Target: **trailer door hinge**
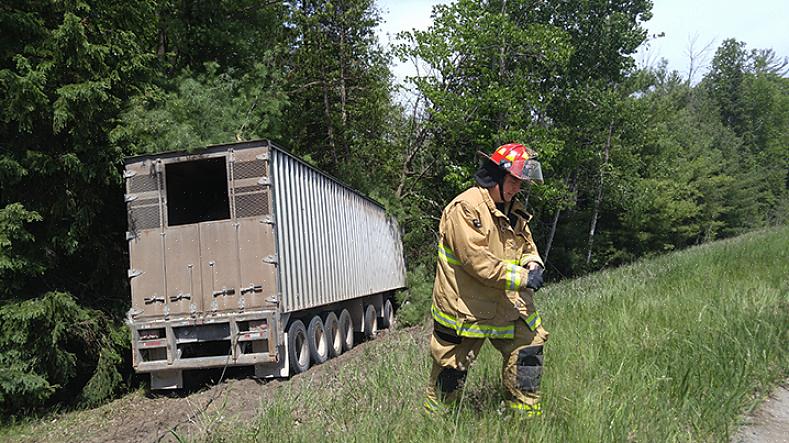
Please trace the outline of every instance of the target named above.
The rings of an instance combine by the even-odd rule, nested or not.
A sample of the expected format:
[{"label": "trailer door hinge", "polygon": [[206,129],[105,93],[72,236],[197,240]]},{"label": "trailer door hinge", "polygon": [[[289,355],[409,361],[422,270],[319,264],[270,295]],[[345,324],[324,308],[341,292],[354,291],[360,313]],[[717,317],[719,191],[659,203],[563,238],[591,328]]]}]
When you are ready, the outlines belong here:
[{"label": "trailer door hinge", "polygon": [[274,217],[271,215],[268,215],[261,217],[260,222],[261,223],[274,225],[275,223]]},{"label": "trailer door hinge", "polygon": [[132,231],[127,231],[126,234],[126,240],[128,241],[136,238],[137,236],[136,232]]},{"label": "trailer door hinge", "polygon": [[143,271],[136,269],[128,269],[127,272],[127,277],[130,279],[137,277],[143,274]]},{"label": "trailer door hinge", "polygon": [[125,194],[125,202],[128,203],[133,201],[137,199],[139,197],[136,195],[127,194],[126,196]]},{"label": "trailer door hinge", "polygon": [[268,161],[270,158],[270,154],[267,152],[257,155],[256,158],[257,160],[261,160]]},{"label": "trailer door hinge", "polygon": [[130,178],[136,175],[137,173],[136,171],[130,170],[125,170],[123,173],[123,177],[126,179]]},{"label": "trailer door hinge", "polygon": [[278,259],[277,255],[270,255],[263,258],[263,262],[270,264],[274,264],[274,265],[278,264]]},{"label": "trailer door hinge", "polygon": [[271,184],[271,180],[267,177],[262,177],[256,182],[260,185],[264,186],[268,186]]}]

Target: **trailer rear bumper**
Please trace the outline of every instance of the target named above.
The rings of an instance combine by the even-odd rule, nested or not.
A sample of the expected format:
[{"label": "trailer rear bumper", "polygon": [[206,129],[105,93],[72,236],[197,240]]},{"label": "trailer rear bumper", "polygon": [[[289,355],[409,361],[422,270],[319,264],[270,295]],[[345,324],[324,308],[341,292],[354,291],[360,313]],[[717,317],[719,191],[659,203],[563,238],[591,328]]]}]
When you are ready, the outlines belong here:
[{"label": "trailer rear bumper", "polygon": [[274,310],[239,314],[235,313],[216,314],[206,318],[194,318],[163,320],[133,321],[129,322],[132,338],[132,353],[133,367],[137,373],[149,373],[163,371],[269,364],[280,362],[278,349],[281,344],[281,336],[278,321],[279,315]]},{"label": "trailer rear bumper", "polygon": [[261,364],[276,363],[278,359],[266,353],[260,354],[242,355],[234,359],[222,356],[197,358],[176,360],[171,364],[157,361],[140,363],[135,369],[137,373],[148,373],[158,371],[175,369],[178,370],[184,370],[200,368],[215,368],[228,366],[248,366]]}]

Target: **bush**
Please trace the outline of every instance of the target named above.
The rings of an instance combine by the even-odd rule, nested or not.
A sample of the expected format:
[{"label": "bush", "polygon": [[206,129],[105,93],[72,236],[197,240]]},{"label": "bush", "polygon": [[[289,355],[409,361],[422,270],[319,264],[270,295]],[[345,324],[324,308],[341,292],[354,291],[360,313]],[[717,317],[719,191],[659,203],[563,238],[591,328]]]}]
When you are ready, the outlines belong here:
[{"label": "bush", "polygon": [[13,414],[20,415],[31,410],[59,401],[66,403],[78,401],[91,406],[112,397],[124,384],[118,366],[123,362],[121,350],[128,346],[122,337],[124,329],[114,329],[100,312],[79,306],[70,294],[62,292],[50,292],[39,298],[0,305],[0,408],[6,416]]},{"label": "bush", "polygon": [[425,265],[420,265],[407,273],[407,279],[408,289],[398,294],[397,300],[400,306],[398,313],[398,324],[403,327],[413,326],[422,323],[429,313],[432,300],[432,295],[434,275]]}]

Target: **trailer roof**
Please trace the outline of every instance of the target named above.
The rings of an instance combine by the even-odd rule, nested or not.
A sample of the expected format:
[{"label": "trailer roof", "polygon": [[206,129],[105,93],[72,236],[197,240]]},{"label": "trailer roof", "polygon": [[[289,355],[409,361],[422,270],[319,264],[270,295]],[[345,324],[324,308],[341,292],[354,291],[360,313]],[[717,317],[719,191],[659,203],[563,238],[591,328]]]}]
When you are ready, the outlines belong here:
[{"label": "trailer roof", "polygon": [[230,148],[237,149],[244,149],[265,146],[278,151],[290,157],[296,161],[320,174],[333,181],[344,188],[358,195],[373,204],[384,210],[387,210],[381,203],[359,191],[349,186],[337,178],[310,164],[283,148],[266,139],[212,145],[192,151],[181,150],[179,151],[169,151],[160,153],[129,156],[124,159],[124,166],[141,161],[186,156],[197,156],[225,151]]}]

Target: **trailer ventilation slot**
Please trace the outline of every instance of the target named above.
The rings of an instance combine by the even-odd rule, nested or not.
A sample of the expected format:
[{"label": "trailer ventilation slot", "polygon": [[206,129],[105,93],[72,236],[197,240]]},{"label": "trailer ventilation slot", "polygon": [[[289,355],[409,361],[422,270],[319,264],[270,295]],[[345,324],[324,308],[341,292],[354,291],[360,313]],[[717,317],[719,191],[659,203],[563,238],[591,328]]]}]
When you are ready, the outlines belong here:
[{"label": "trailer ventilation slot", "polygon": [[235,162],[233,167],[234,179],[239,180],[239,179],[254,178],[266,176],[265,160],[253,160],[251,161],[245,161]]},{"label": "trailer ventilation slot", "polygon": [[135,232],[147,229],[160,228],[160,213],[157,199],[155,204],[146,206],[137,204],[132,206],[129,212],[129,227],[130,231]]},{"label": "trailer ventilation slot", "polygon": [[230,215],[226,161],[225,157],[218,157],[177,163],[170,163],[166,166],[167,212],[169,226],[173,226],[219,220],[229,219]]},{"label": "trailer ventilation slot", "polygon": [[236,214],[237,218],[249,217],[265,215],[269,215],[269,204],[268,193],[264,191],[246,194],[237,194],[235,198]]},{"label": "trailer ventilation slot", "polygon": [[129,178],[129,193],[138,193],[156,191],[158,190],[157,177],[155,174],[150,174],[148,175],[136,175]]}]

